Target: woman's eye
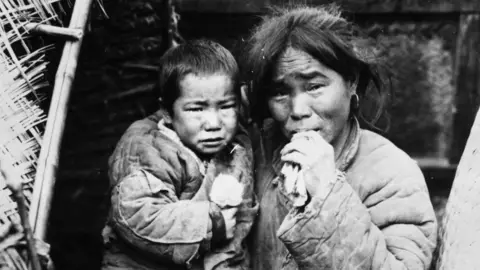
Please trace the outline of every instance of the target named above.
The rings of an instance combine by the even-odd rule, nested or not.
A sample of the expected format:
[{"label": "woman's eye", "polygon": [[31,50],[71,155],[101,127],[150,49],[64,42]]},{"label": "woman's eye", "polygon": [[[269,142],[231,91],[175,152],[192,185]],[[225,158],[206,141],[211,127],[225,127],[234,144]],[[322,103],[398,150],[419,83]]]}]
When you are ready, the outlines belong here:
[{"label": "woman's eye", "polygon": [[270,96],[273,98],[280,98],[288,96],[288,94],[289,94],[287,90],[280,88],[276,89],[274,89],[274,90],[270,92]]},{"label": "woman's eye", "polygon": [[287,96],[287,94],[282,92],[277,92],[272,95],[274,97],[282,97]]},{"label": "woman's eye", "polygon": [[308,85],[306,90],[309,91],[314,91],[318,90],[326,85],[322,84],[310,84],[312,85]]}]

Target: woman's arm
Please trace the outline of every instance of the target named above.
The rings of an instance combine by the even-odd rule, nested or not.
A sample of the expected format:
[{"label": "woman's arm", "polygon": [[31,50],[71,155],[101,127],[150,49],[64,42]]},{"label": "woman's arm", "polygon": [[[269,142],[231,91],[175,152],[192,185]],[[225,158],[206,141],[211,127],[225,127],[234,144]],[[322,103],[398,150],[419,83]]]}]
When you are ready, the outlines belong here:
[{"label": "woman's arm", "polygon": [[[362,202],[352,187],[343,179],[339,179],[324,198],[314,197],[303,213],[291,212],[285,219],[278,231],[278,235],[285,244],[298,265],[300,269],[318,269],[323,267],[329,269],[428,269],[432,259],[432,254],[436,244],[436,236],[437,224],[424,179],[420,169],[412,162],[408,169],[402,170],[402,165],[385,162],[381,162],[374,167],[383,170],[391,170],[392,177],[384,181],[384,185],[375,190]],[[396,176],[392,171],[400,171]],[[365,170],[373,170],[365,166]],[[368,189],[373,187],[363,187]]]}]

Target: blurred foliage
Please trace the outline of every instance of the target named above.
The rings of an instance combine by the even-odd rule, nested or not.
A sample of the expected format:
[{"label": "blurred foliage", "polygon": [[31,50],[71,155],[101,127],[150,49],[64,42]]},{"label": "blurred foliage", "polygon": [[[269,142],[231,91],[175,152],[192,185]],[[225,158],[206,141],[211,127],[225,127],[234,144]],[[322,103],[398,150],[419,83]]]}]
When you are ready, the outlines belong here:
[{"label": "blurred foliage", "polygon": [[[445,38],[436,34],[426,31],[424,26],[417,24],[404,24],[394,23],[383,27],[376,25],[371,26],[368,30],[372,36],[376,39],[378,47],[378,56],[382,58],[392,73],[391,85],[392,89],[391,103],[388,109],[390,116],[390,128],[387,135],[395,144],[413,156],[445,157],[451,136],[454,90],[452,82],[452,53],[446,46]],[[415,27],[423,31],[416,31]]]}]

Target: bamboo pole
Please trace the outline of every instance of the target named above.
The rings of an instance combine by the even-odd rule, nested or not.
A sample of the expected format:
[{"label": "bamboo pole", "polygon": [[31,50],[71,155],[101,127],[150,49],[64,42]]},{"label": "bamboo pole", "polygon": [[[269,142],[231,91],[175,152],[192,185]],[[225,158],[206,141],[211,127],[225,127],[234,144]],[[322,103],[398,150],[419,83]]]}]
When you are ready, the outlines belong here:
[{"label": "bamboo pole", "polygon": [[23,191],[23,185],[21,179],[10,175],[5,178],[8,187],[12,193],[13,196],[18,207],[18,213],[19,213],[27,245],[27,249],[29,256],[31,265],[33,270],[42,270],[37,252],[35,246],[35,242],[30,224],[28,218],[28,213],[26,200]]},{"label": "bamboo pole", "polygon": [[480,110],[479,110],[472,128],[465,148],[459,164],[446,207],[444,219],[440,231],[439,255],[436,266],[437,270],[462,269],[480,269],[480,261],[477,256],[480,248],[480,212],[477,210],[480,205],[480,129]]},{"label": "bamboo pole", "polygon": [[[64,47],[61,60],[56,75],[52,99],[48,114],[47,123],[41,150],[39,158],[30,213],[30,221],[33,226],[35,236],[42,240],[46,237],[48,217],[50,211],[58,164],[60,148],[67,112],[67,107],[76,69],[83,38],[82,36],[78,41],[67,41]],[[89,13],[93,0],[77,0],[75,3],[69,28],[84,30],[88,21]]]},{"label": "bamboo pole", "polygon": [[82,38],[83,34],[83,33],[82,29],[77,29],[67,28],[49,25],[36,23],[28,23],[25,25],[25,29],[29,32],[35,33],[38,34],[44,34],[48,35],[61,37],[67,39],[67,40],[76,41]]}]

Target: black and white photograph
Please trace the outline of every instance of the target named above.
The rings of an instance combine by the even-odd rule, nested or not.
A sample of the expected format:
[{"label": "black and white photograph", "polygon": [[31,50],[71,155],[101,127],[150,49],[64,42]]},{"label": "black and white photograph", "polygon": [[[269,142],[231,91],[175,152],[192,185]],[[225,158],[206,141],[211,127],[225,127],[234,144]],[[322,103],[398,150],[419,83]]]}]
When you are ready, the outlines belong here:
[{"label": "black and white photograph", "polygon": [[480,270],[480,15],[480,1],[471,0],[0,0],[0,270],[453,270]]}]

